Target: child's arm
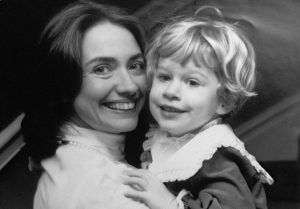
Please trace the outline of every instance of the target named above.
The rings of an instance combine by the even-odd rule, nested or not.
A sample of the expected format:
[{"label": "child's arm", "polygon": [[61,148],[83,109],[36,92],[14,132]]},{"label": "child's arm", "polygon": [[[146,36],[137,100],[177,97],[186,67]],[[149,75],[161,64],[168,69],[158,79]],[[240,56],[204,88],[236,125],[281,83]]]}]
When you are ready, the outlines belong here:
[{"label": "child's arm", "polygon": [[151,209],[178,209],[183,208],[177,200],[175,196],[170,192],[168,190],[163,183],[159,181],[157,177],[148,170],[138,169],[131,169],[133,170],[128,170],[125,174],[129,177],[124,180],[124,184],[128,185],[132,188],[126,192],[125,196],[144,203]]}]

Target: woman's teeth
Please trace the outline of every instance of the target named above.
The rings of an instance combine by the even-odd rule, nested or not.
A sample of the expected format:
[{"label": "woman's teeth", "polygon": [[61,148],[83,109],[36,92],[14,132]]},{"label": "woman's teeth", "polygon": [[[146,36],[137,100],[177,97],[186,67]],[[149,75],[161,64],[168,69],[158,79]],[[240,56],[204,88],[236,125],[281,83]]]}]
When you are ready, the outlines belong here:
[{"label": "woman's teeth", "polygon": [[133,102],[130,102],[126,103],[112,103],[106,104],[107,107],[111,109],[117,110],[121,110],[125,111],[134,109],[135,107],[135,103]]}]

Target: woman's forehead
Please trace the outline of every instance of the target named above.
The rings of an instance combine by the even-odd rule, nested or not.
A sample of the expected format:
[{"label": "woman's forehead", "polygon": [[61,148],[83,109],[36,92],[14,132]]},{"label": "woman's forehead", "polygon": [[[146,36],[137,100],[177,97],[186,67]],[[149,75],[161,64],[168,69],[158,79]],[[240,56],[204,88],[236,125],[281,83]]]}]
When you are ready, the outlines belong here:
[{"label": "woman's forehead", "polygon": [[86,32],[82,42],[82,62],[89,62],[90,60],[102,58],[107,58],[119,60],[120,59],[129,59],[133,56],[136,56],[137,54],[141,54],[141,50],[135,38],[131,32],[125,28],[121,26],[107,22],[100,24],[96,25]]}]

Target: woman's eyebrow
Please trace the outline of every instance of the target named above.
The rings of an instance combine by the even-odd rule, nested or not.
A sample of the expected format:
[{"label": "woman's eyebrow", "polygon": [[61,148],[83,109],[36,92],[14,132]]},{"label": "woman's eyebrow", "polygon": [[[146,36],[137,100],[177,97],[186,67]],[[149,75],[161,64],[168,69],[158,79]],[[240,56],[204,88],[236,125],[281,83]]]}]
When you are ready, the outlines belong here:
[{"label": "woman's eyebrow", "polygon": [[100,62],[111,63],[115,63],[117,62],[115,58],[111,57],[96,57],[88,61],[85,65],[87,66],[95,62]]},{"label": "woman's eyebrow", "polygon": [[137,53],[139,54],[136,54],[130,57],[129,61],[132,61],[138,59],[143,59],[141,60],[145,61],[145,59],[142,53]]}]

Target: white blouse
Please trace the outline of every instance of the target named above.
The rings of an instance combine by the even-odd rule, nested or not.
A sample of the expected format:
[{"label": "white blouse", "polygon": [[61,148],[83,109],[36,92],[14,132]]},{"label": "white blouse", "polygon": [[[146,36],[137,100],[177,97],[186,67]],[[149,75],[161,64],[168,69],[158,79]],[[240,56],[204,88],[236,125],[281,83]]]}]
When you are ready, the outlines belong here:
[{"label": "white blouse", "polygon": [[130,167],[125,161],[123,152],[124,148],[124,136],[120,135],[106,135],[97,131],[83,128],[73,125],[66,125],[63,130],[64,135],[63,140],[70,142],[68,144],[60,146],[53,157],[43,160],[42,165],[45,170],[40,179],[34,200],[34,209],[121,209],[148,209],[145,205],[125,197],[124,192],[128,187],[122,183],[123,171]]}]

